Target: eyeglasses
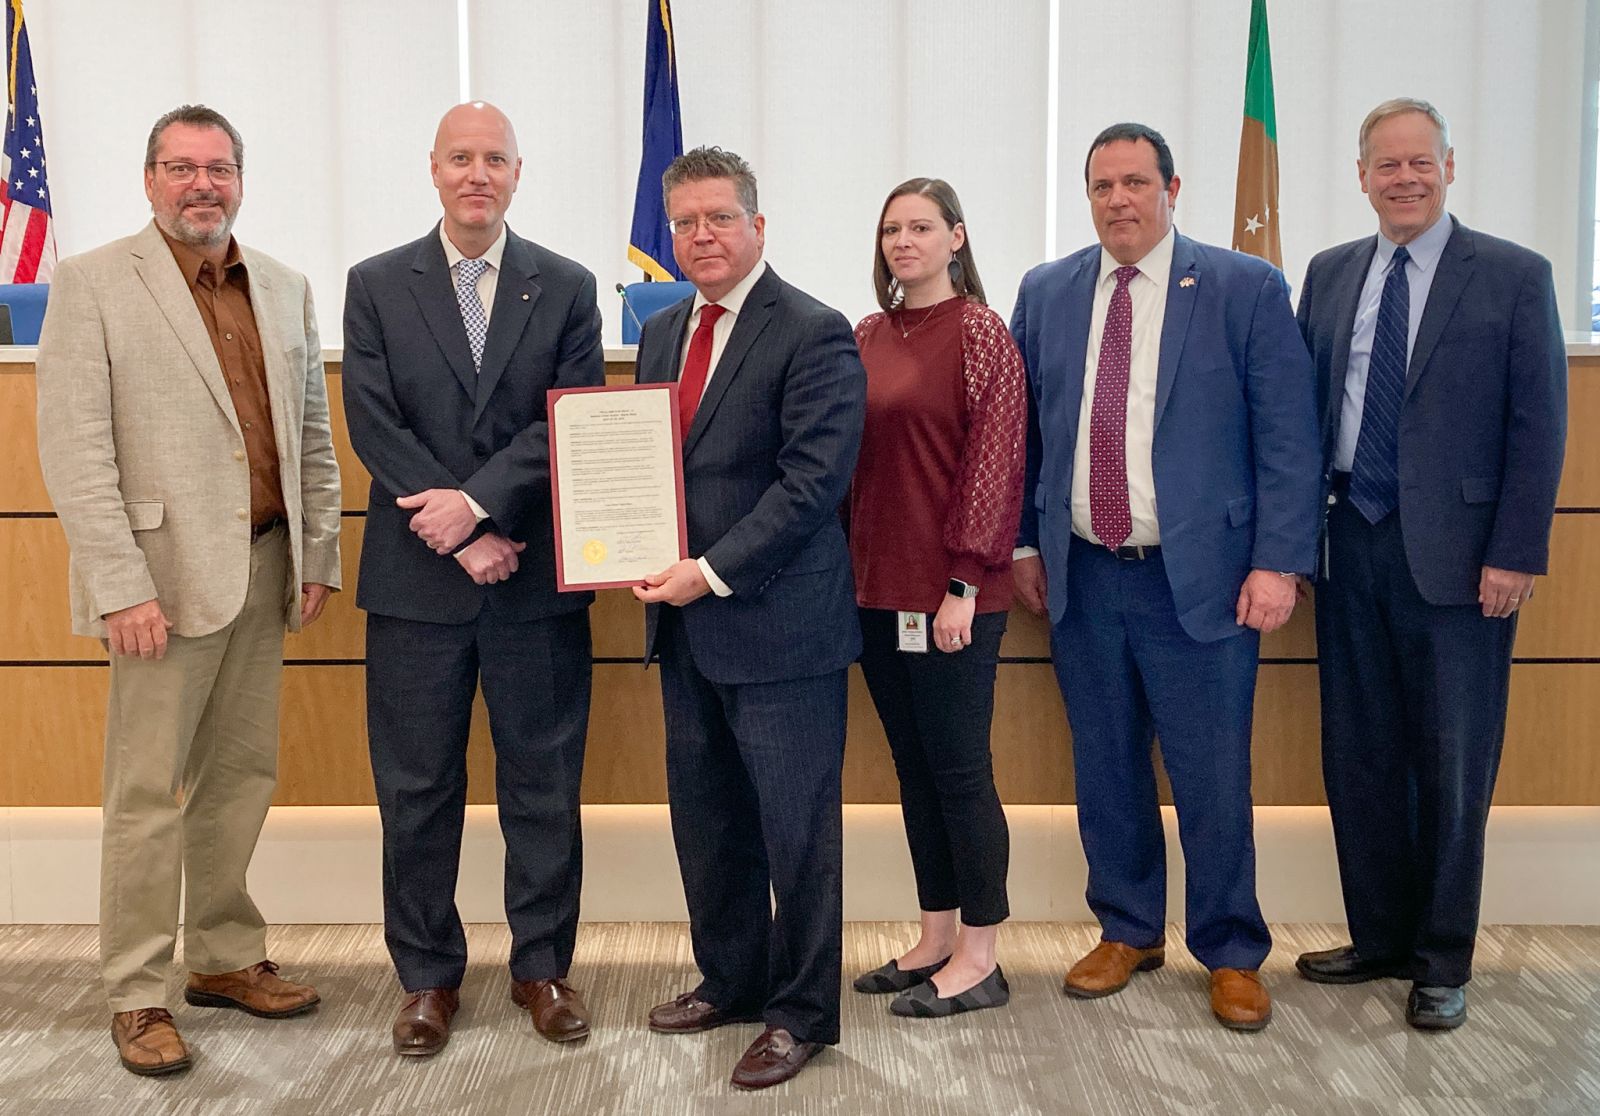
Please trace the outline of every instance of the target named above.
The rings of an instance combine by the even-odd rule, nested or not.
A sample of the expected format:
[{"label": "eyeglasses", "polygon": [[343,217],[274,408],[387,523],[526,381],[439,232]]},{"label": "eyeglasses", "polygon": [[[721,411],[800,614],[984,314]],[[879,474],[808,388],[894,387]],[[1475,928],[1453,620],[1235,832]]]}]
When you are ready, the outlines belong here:
[{"label": "eyeglasses", "polygon": [[744,215],[743,211],[736,212],[717,212],[701,217],[682,217],[670,219],[667,223],[672,235],[682,237],[693,235],[703,223],[715,233],[727,232],[732,229]]},{"label": "eyeglasses", "polygon": [[201,165],[179,160],[159,161],[155,164],[163,167],[169,180],[176,184],[185,184],[194,181],[200,171],[204,171],[212,185],[228,185],[236,181],[242,170],[240,164],[223,162]]}]

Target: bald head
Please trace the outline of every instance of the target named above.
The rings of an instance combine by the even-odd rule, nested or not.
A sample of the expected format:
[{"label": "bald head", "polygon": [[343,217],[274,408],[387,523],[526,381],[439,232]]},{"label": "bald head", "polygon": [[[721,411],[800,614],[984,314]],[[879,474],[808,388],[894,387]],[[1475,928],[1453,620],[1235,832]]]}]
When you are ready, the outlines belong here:
[{"label": "bald head", "polygon": [[521,162],[511,121],[497,108],[484,102],[468,102],[451,108],[440,120],[430,158],[431,173],[444,209],[443,223],[446,234],[467,258],[477,258],[496,241],[504,227],[504,217],[520,179]]}]

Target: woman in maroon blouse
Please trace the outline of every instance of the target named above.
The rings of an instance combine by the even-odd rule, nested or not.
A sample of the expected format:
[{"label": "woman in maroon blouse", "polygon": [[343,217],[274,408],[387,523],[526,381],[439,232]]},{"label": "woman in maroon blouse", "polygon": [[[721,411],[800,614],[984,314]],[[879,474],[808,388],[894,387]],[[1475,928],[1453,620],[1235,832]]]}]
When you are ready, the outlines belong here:
[{"label": "woman in maroon blouse", "polygon": [[993,778],[989,741],[998,654],[1011,600],[1011,556],[1019,519],[1026,439],[1026,395],[1021,358],[1001,318],[986,306],[956,192],[943,180],[918,178],[894,188],[881,211],[874,261],[874,284],[882,312],[867,316],[854,331],[867,372],[867,415],[859,462],[848,498],[850,542],[864,641],[861,665],[893,754],[921,909],[921,936],[910,950],[854,981],[861,993],[899,992],[890,1011],[905,1016],[939,1016],[1006,1004],[1010,992],[994,951],[998,924],[1007,917],[1008,830]]}]

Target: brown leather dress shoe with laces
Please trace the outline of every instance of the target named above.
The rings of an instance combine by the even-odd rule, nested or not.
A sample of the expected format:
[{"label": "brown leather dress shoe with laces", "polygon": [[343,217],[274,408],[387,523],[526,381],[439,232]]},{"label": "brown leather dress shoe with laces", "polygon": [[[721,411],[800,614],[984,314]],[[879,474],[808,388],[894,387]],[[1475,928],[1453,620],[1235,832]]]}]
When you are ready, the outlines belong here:
[{"label": "brown leather dress shoe with laces", "polygon": [[1260,1031],[1269,1024],[1272,1012],[1270,996],[1262,982],[1258,971],[1222,968],[1211,973],[1211,1007],[1220,1024],[1230,1029],[1249,1032]]},{"label": "brown leather dress shoe with laces", "polygon": [[1102,940],[1092,951],[1074,964],[1064,978],[1063,989],[1066,994],[1079,998],[1090,999],[1112,995],[1126,987],[1135,972],[1156,970],[1164,966],[1164,942],[1158,942],[1152,947],[1141,949],[1119,942]]},{"label": "brown leather dress shoe with laces", "polygon": [[543,1037],[552,1042],[569,1042],[587,1038],[590,1030],[586,1007],[578,993],[562,978],[512,982],[512,999],[520,1007],[528,1011],[531,1016],[535,1030]]},{"label": "brown leather dress shoe with laces", "polygon": [[313,987],[284,980],[278,976],[278,966],[268,959],[244,969],[220,974],[189,973],[185,1001],[195,1006],[236,1008],[257,1017],[273,1019],[290,1017],[308,1011],[320,1002],[319,994]]},{"label": "brown leather dress shoe with laces", "polygon": [[172,1016],[166,1009],[153,1007],[112,1014],[111,1032],[123,1066],[132,1073],[143,1076],[157,1076],[187,1069],[190,1065],[189,1053],[173,1022]]},{"label": "brown leather dress shoe with laces", "polygon": [[753,1022],[757,1020],[756,1016],[727,1011],[699,998],[695,992],[683,993],[671,1001],[654,1006],[648,1013],[648,1023],[651,1030],[660,1033],[697,1033],[730,1024]]},{"label": "brown leather dress shoe with laces", "polygon": [[450,1023],[459,1006],[458,991],[453,988],[429,988],[408,993],[399,1010],[392,1029],[394,1047],[397,1054],[410,1057],[432,1056],[442,1050],[448,1042]]},{"label": "brown leather dress shoe with laces", "polygon": [[762,1089],[777,1085],[794,1077],[814,1057],[823,1049],[822,1044],[796,1040],[787,1029],[769,1026],[748,1048],[735,1066],[730,1081],[734,1087],[746,1090]]}]

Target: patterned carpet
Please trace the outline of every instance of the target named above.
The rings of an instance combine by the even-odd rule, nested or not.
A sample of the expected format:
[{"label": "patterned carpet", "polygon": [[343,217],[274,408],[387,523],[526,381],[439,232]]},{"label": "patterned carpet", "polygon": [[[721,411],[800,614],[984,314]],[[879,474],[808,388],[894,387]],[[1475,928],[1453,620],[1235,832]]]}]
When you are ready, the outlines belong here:
[{"label": "patterned carpet", "polygon": [[[179,1004],[175,1017],[196,1055],[190,1072],[158,1081],[134,1078],[117,1065],[96,976],[94,927],[0,926],[0,1112],[62,1114],[389,1113],[640,1114],[1020,1114],[1031,1113],[1411,1116],[1600,1113],[1600,927],[1488,927],[1481,936],[1468,1026],[1451,1034],[1419,1034],[1402,1023],[1405,985],[1395,981],[1332,989],[1295,979],[1291,962],[1300,950],[1337,944],[1341,927],[1281,926],[1266,973],[1277,1000],[1273,1025],[1257,1036],[1225,1032],[1209,1015],[1204,972],[1180,949],[1170,950],[1168,966],[1106,1001],[1079,1002],[1059,994],[1066,962],[1094,944],[1093,927],[1019,922],[1002,928],[1001,955],[1014,994],[1009,1008],[944,1020],[900,1020],[887,1015],[887,999],[845,992],[844,1041],[787,1086],[758,1095],[734,1094],[726,1077],[757,1028],[736,1026],[700,1036],[653,1036],[641,1022],[648,1007],[689,987],[694,969],[682,924],[585,924],[572,977],[592,1009],[596,1033],[574,1048],[541,1042],[508,998],[505,928],[474,925],[463,1007],[449,1049],[431,1061],[404,1063],[390,1052],[388,1030],[398,996],[377,926],[290,926],[273,930],[273,955],[290,975],[316,982],[325,1002],[308,1017],[276,1022]],[[907,942],[907,924],[861,923],[846,928],[846,976],[880,963]]]}]

